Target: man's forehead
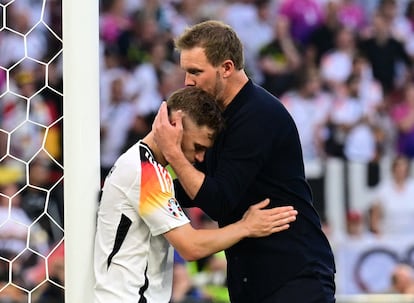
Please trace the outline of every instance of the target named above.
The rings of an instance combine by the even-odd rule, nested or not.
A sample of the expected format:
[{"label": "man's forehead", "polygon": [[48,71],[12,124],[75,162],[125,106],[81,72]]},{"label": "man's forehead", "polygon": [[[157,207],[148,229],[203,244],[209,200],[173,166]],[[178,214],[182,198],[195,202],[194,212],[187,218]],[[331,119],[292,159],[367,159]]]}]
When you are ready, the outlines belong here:
[{"label": "man's forehead", "polygon": [[200,144],[198,145],[205,146],[207,143],[209,147],[212,143],[214,138],[214,130],[209,127],[205,125],[203,126],[199,126],[194,123],[194,122],[187,118],[185,123],[183,118],[183,131],[185,135],[190,138],[196,144]]},{"label": "man's forehead", "polygon": [[208,63],[204,50],[204,49],[197,47],[196,48],[184,50],[181,51],[180,58],[181,63],[185,62],[185,63],[189,65],[194,64],[192,65],[197,65],[197,63],[201,63],[203,64]]}]

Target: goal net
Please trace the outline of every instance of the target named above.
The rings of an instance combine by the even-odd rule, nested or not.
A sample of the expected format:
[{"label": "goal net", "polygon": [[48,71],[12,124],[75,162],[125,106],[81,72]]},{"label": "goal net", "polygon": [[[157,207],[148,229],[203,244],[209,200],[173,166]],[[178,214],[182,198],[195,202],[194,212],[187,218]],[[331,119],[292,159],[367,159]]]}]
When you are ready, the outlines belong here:
[{"label": "goal net", "polygon": [[95,225],[95,214],[100,184],[99,157],[99,86],[98,63],[99,59],[98,2],[74,0],[69,1],[53,0],[0,0],[0,302],[51,302],[55,299],[68,302],[92,302],[93,272],[93,240]]}]

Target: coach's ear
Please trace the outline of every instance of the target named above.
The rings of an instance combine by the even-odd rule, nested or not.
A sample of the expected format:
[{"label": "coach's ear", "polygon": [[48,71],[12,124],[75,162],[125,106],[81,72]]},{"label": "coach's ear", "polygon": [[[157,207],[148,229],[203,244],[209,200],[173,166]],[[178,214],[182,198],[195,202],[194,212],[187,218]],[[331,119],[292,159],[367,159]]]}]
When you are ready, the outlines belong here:
[{"label": "coach's ear", "polygon": [[223,78],[227,78],[233,73],[234,69],[234,64],[232,60],[226,60],[222,63],[223,73]]}]

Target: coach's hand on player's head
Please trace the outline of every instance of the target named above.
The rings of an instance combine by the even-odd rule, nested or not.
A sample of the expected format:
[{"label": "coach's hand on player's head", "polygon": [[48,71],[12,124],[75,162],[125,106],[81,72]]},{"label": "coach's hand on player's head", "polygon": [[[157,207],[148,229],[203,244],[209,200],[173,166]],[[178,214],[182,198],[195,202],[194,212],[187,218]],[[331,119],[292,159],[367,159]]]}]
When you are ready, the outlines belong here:
[{"label": "coach's hand on player's head", "polygon": [[181,144],[183,133],[183,127],[182,122],[183,114],[181,110],[168,113],[167,104],[166,102],[162,102],[162,103],[152,125],[152,130],[154,134],[154,138],[155,142],[160,149],[164,156],[168,159],[168,153],[179,152],[181,151]]},{"label": "coach's hand on player's head", "polygon": [[243,226],[248,230],[249,237],[260,237],[269,235],[273,233],[283,231],[289,228],[291,222],[294,222],[298,213],[292,206],[287,206],[271,208],[264,208],[270,203],[270,199],[266,199],[256,204],[251,206],[245,213],[242,219]]}]

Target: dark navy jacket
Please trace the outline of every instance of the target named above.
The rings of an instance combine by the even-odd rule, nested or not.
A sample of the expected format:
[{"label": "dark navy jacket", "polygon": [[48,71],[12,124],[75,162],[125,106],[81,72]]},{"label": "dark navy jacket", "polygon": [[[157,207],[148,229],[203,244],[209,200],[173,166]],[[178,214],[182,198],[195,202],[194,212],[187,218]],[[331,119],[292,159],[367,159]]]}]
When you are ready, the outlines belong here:
[{"label": "dark navy jacket", "polygon": [[228,266],[228,288],[233,303],[256,302],[272,293],[290,279],[305,269],[318,275],[333,277],[335,268],[333,255],[328,241],[321,229],[320,220],[312,204],[312,192],[305,179],[302,152],[298,134],[294,121],[279,100],[260,87],[249,81],[225,110],[226,129],[217,139],[212,149],[207,152],[203,167],[198,167],[207,174],[205,180],[194,201],[189,201],[181,187],[177,186],[177,199],[184,206],[198,206],[222,226],[235,222],[241,218],[250,205],[269,197],[271,201],[270,207],[286,205],[293,205],[298,212],[298,217],[288,230],[263,238],[246,238],[226,251]]}]

